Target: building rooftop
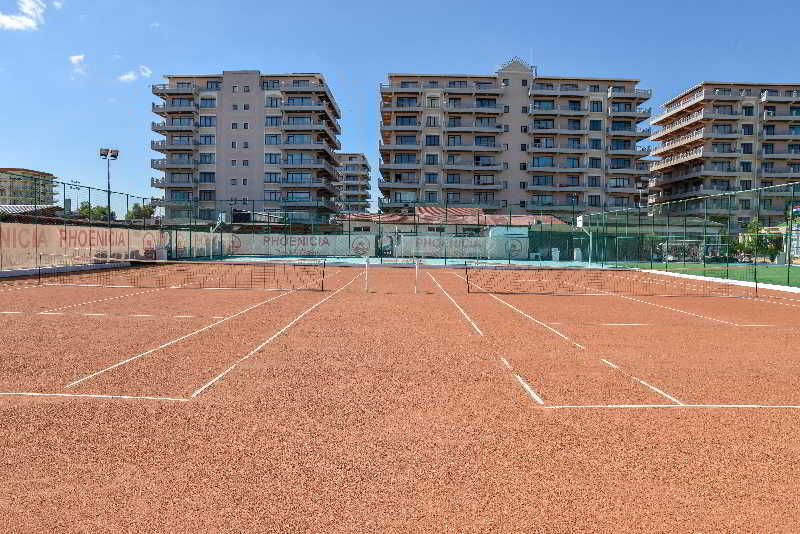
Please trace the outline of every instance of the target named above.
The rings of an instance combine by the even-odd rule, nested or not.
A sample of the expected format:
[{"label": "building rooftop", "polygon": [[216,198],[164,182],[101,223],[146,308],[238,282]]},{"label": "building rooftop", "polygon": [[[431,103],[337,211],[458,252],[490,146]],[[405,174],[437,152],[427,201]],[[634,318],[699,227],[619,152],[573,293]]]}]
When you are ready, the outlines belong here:
[{"label": "building rooftop", "polygon": [[743,86],[748,87],[769,87],[800,86],[800,82],[736,82],[714,81],[703,81],[683,91],[677,95],[666,101],[661,105],[664,107],[697,90],[706,85],[728,86],[735,87]]}]

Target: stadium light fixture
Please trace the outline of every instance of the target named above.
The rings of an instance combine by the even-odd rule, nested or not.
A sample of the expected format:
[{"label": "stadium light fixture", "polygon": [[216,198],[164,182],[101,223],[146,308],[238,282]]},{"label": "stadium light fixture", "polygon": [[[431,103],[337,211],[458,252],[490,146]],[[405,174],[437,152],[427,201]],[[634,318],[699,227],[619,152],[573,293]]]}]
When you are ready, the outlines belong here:
[{"label": "stadium light fixture", "polygon": [[107,217],[109,232],[109,260],[111,256],[111,198],[110,175],[110,161],[118,159],[119,155],[119,149],[101,148],[97,151],[99,156],[107,161]]}]

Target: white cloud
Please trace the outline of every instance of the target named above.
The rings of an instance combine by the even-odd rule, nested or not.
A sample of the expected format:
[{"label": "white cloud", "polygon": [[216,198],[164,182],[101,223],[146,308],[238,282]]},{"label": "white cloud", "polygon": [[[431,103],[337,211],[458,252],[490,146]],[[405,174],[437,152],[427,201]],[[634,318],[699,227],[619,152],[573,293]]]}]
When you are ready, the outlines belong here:
[{"label": "white cloud", "polygon": [[86,70],[84,61],[85,59],[85,54],[69,56],[68,60],[72,66],[72,78],[74,79],[76,75],[86,75]]},{"label": "white cloud", "polygon": [[59,9],[63,8],[64,4],[64,2],[60,0],[54,0],[52,3],[52,4],[55,9]]},{"label": "white cloud", "polygon": [[39,26],[44,24],[44,14],[46,7],[44,0],[17,0],[17,6],[19,13],[11,15],[0,12],[0,29],[16,31],[33,31],[38,30]]},{"label": "white cloud", "polygon": [[149,26],[151,29],[155,30],[159,28],[160,26],[160,22],[156,21],[153,22],[149,24]]},{"label": "white cloud", "polygon": [[117,77],[117,80],[126,83],[132,82],[139,78],[149,78],[152,74],[152,70],[148,67],[144,65],[139,65],[136,69],[128,71]]},{"label": "white cloud", "polygon": [[117,80],[123,82],[127,83],[135,81],[137,79],[137,75],[135,71],[129,71],[117,77]]}]

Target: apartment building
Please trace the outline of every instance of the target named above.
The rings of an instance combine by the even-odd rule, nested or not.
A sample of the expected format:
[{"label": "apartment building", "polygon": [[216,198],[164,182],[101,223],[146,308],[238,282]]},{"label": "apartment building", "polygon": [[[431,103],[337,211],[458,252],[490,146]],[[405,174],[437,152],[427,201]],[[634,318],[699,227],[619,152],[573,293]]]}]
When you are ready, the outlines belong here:
[{"label": "apartment building", "polygon": [[50,173],[20,168],[0,168],[0,205],[52,205],[56,202],[57,192],[54,182],[56,178]]},{"label": "apartment building", "polygon": [[[732,227],[744,227],[756,216],[768,227],[783,222],[792,194],[790,188],[778,187],[757,193],[746,193],[728,197],[723,194],[800,181],[800,84],[777,84],[722,82],[702,82],[664,103],[663,113],[653,119],[651,123],[661,127],[649,139],[659,144],[651,152],[661,160],[653,164],[648,203],[653,204],[680,201],[665,208],[671,213],[682,215],[712,215],[729,218]],[[695,197],[723,195],[703,201]]]},{"label": "apartment building", "polygon": [[387,83],[380,85],[380,172],[381,208],[385,211],[407,211],[418,206],[470,207],[516,213],[534,212],[566,216],[611,207],[633,206],[646,201],[646,186],[649,175],[648,164],[639,160],[649,153],[636,145],[651,134],[638,125],[650,118],[650,110],[641,106],[651,97],[651,91],[638,89],[636,79],[539,76],[536,68],[515,57],[493,74],[389,74]]},{"label": "apartment building", "polygon": [[369,207],[371,195],[370,173],[371,169],[366,156],[362,153],[337,153],[336,155],[339,165],[341,180],[335,184],[338,191],[338,203],[339,211],[347,213],[359,213],[366,212]]},{"label": "apartment building", "polygon": [[233,211],[262,213],[280,212],[291,222],[325,224],[336,208],[335,199],[338,193],[334,184],[341,179],[335,152],[340,149],[340,109],[324,77],[317,73],[265,74],[255,70],[241,70],[209,75],[166,75],[167,83],[153,86],[151,91],[163,101],[152,105],[152,111],[162,117],[161,121],[152,123],[152,130],[165,138],[151,142],[151,148],[163,154],[162,158],[152,160],[152,168],[164,172],[162,177],[152,179],[151,185],[164,190],[163,204],[167,222],[216,219],[221,213],[230,218]]}]

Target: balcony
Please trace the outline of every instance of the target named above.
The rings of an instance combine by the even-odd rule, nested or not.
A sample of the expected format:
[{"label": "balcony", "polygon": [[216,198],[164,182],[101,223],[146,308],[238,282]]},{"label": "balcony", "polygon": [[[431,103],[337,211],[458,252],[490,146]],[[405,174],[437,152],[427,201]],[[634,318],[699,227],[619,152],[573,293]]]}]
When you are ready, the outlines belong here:
[{"label": "balcony", "polygon": [[181,200],[152,199],[151,205],[157,207],[187,208],[193,206],[193,201],[189,199]]},{"label": "balcony", "polygon": [[324,141],[314,141],[310,143],[301,143],[297,142],[293,143],[284,142],[276,145],[266,145],[269,147],[273,147],[288,150],[324,151],[328,153],[332,158],[335,157],[335,152],[336,144]]},{"label": "balcony", "polygon": [[407,103],[403,104],[393,103],[385,103],[381,102],[381,112],[407,112],[405,113],[421,112],[423,108],[422,104],[418,102],[414,103]]},{"label": "balcony", "polygon": [[418,189],[420,185],[420,181],[417,177],[417,179],[405,179],[392,181],[388,180],[380,180],[378,184],[380,189]]},{"label": "balcony", "polygon": [[703,137],[711,139],[736,139],[743,135],[740,130],[732,129],[726,129],[716,128],[712,126],[711,128],[703,128]]},{"label": "balcony", "polygon": [[332,92],[327,84],[320,82],[309,81],[308,83],[296,83],[293,81],[284,81],[280,83],[280,90],[285,93],[321,93],[325,95],[330,105],[333,109],[337,118],[341,117],[341,111],[333,96]]},{"label": "balcony", "polygon": [[301,198],[281,197],[279,202],[281,206],[290,207],[300,207],[324,209],[332,211],[335,211],[337,207],[335,202],[333,200],[326,198],[309,198],[305,199]]},{"label": "balcony", "polygon": [[568,106],[570,105],[562,106],[557,105],[551,106],[543,106],[531,105],[529,108],[528,114],[534,116],[562,115],[567,116],[578,116],[587,115],[589,112],[588,108],[581,106]]},{"label": "balcony", "polygon": [[557,87],[553,84],[552,86],[541,86],[537,87],[534,83],[534,86],[529,89],[528,93],[529,97],[540,96],[564,96],[587,97],[592,94],[599,94],[596,92],[590,91],[587,86],[578,87],[562,84]]},{"label": "balcony", "polygon": [[462,200],[455,201],[447,200],[441,204],[446,207],[459,208],[470,208],[493,209],[498,209],[503,206],[500,201],[490,200],[473,200],[471,201],[460,201]]},{"label": "balcony", "polygon": [[498,106],[497,105],[493,106],[479,105],[476,101],[475,103],[469,102],[471,103],[444,103],[441,107],[444,111],[452,113],[472,113],[495,114],[503,114],[503,109],[502,105]]},{"label": "balcony", "polygon": [[332,194],[337,194],[337,191],[332,182],[318,177],[306,179],[290,179],[287,177],[282,177],[281,180],[282,187],[291,188],[302,188],[323,189],[330,192]]},{"label": "balcony", "polygon": [[608,109],[608,116],[612,118],[634,118],[640,121],[650,118],[651,114],[651,108],[636,108],[628,110],[616,110],[616,111],[611,108]]},{"label": "balcony", "polygon": [[733,149],[715,149],[711,148],[704,151],[704,157],[719,158],[724,158],[731,157],[735,158],[739,157],[743,154],[741,150]]},{"label": "balcony", "polygon": [[151,178],[151,187],[160,188],[193,188],[197,181],[196,179],[189,180],[166,176],[168,177],[155,178]]},{"label": "balcony", "polygon": [[662,160],[652,163],[651,167],[651,171],[655,171],[675,165],[687,162],[704,156],[704,151],[703,147],[699,147],[692,150],[662,159]]},{"label": "balcony", "polygon": [[379,169],[382,173],[384,171],[397,170],[418,170],[422,169],[422,164],[420,160],[416,160],[412,162],[404,162],[384,163],[379,165]]},{"label": "balcony", "polygon": [[448,151],[464,151],[487,152],[499,152],[505,149],[499,144],[479,144],[457,143],[448,143],[444,149]]},{"label": "balcony", "polygon": [[165,140],[161,140],[157,141],[151,141],[151,150],[162,151],[174,150],[189,151],[194,150],[195,146],[194,142],[186,143],[172,143]]},{"label": "balcony", "polygon": [[[526,210],[533,211],[582,211],[587,206],[585,203],[578,201],[573,202],[555,199],[557,200],[543,201],[530,200],[526,201]],[[597,209],[599,209],[603,206],[592,206]]]},{"label": "balcony", "polygon": [[651,137],[652,142],[662,138],[668,134],[685,128],[692,127],[704,118],[704,110],[700,110],[695,112],[672,123],[663,126],[661,130],[654,132]]},{"label": "balcony", "polygon": [[449,123],[442,127],[446,132],[481,132],[498,134],[503,133],[503,125],[485,125],[478,123],[467,124],[459,123]]},{"label": "balcony", "polygon": [[381,131],[421,131],[423,127],[423,123],[418,121],[411,124],[405,124],[401,125],[381,122],[380,127]]},{"label": "balcony", "polygon": [[604,189],[606,193],[612,194],[616,193],[621,194],[635,194],[640,193],[647,190],[644,188],[638,187],[634,184],[618,185],[606,184]]},{"label": "balcony", "polygon": [[421,147],[420,143],[416,143],[392,144],[391,143],[387,144],[379,143],[379,150],[383,151],[386,150],[392,150],[415,151],[420,151]]},{"label": "balcony", "polygon": [[198,108],[197,104],[193,103],[184,105],[162,104],[158,104],[152,103],[152,112],[163,115],[167,115],[173,113],[194,113]]},{"label": "balcony", "polygon": [[451,94],[494,94],[498,95],[503,93],[504,89],[503,87],[496,84],[488,83],[476,83],[467,83],[465,87],[447,86],[441,88],[443,92]]},{"label": "balcony", "polygon": [[588,187],[580,182],[576,183],[559,183],[555,184],[551,183],[545,184],[539,184],[532,182],[527,186],[526,191],[533,194],[543,191],[550,192],[582,192],[588,189]]},{"label": "balcony", "polygon": [[179,87],[175,85],[163,84],[155,84],[151,86],[153,94],[160,95],[187,94],[194,94],[197,90],[197,86],[191,83],[189,87]]},{"label": "balcony", "polygon": [[160,133],[178,131],[193,131],[197,129],[197,123],[193,121],[190,122],[190,124],[178,124],[168,123],[165,121],[161,122],[151,122],[151,130]]},{"label": "balcony", "polygon": [[527,166],[527,172],[543,172],[566,173],[582,173],[594,170],[599,171],[599,169],[589,168],[585,162],[582,166],[572,167],[565,164],[560,164],[545,166],[543,165],[535,166],[531,164]]},{"label": "balcony", "polygon": [[611,99],[621,98],[626,99],[649,100],[652,96],[652,90],[646,89],[615,89],[609,86],[607,93],[607,97]]},{"label": "balcony", "polygon": [[794,113],[783,114],[764,112],[763,117],[764,121],[783,122],[800,122],[800,114]]},{"label": "balcony", "polygon": [[606,165],[606,170],[607,174],[623,174],[638,175],[649,174],[650,170],[650,165],[645,163],[640,163],[627,167],[615,167],[611,165]]},{"label": "balcony", "polygon": [[761,102],[790,102],[788,103],[800,102],[800,90],[796,90],[792,91],[785,91],[782,93],[778,92],[778,94],[771,93],[768,91],[763,91],[760,98]]},{"label": "balcony", "polygon": [[197,166],[197,160],[190,159],[184,160],[160,159],[151,159],[151,168],[158,170],[177,169],[195,169]]},{"label": "balcony", "polygon": [[497,171],[502,170],[503,166],[501,162],[482,163],[466,160],[468,161],[463,161],[447,162],[443,164],[443,168],[447,170],[459,170],[482,171]]},{"label": "balcony", "polygon": [[442,184],[442,189],[467,190],[500,190],[504,187],[501,183],[491,182],[476,182],[461,182],[455,183],[449,182]]},{"label": "balcony", "polygon": [[634,146],[622,148],[615,148],[612,146],[608,146],[606,150],[608,155],[622,155],[638,157],[643,157],[651,155],[650,150],[646,148],[639,148]]},{"label": "balcony", "polygon": [[608,135],[612,136],[633,137],[641,138],[643,139],[649,137],[651,133],[651,128],[640,129],[631,127],[632,128],[616,128],[608,127],[607,130]]},{"label": "balcony", "polygon": [[414,82],[409,84],[405,83],[394,84],[382,83],[380,85],[380,93],[420,93],[423,91],[423,87],[418,83]]},{"label": "balcony", "polygon": [[586,153],[589,149],[589,145],[583,144],[569,144],[554,146],[543,145],[540,143],[532,143],[528,145],[527,153]]},{"label": "balcony", "polygon": [[762,158],[769,159],[794,159],[792,160],[800,159],[800,151],[796,150],[787,150],[781,151],[765,152],[762,148],[759,152]]},{"label": "balcony", "polygon": [[792,140],[790,141],[800,140],[800,130],[776,131],[768,134],[766,130],[762,130],[762,137],[766,140]]},{"label": "balcony", "polygon": [[716,90],[699,90],[684,97],[678,102],[666,107],[664,113],[656,117],[652,120],[652,124],[660,124],[670,117],[689,108],[705,101],[728,100],[726,101],[739,100],[747,95],[745,90],[737,92],[729,92],[722,90],[714,89]]},{"label": "balcony", "polygon": [[537,127],[532,124],[529,126],[528,133],[531,134],[554,135],[576,135],[580,136],[589,134],[591,131],[583,127],[579,128],[559,128],[553,127],[551,128]]},{"label": "balcony", "polygon": [[772,167],[774,168],[760,169],[758,171],[758,176],[764,178],[784,178],[786,179],[793,178],[791,179],[800,178],[800,165],[796,168],[786,167],[782,168]]}]

